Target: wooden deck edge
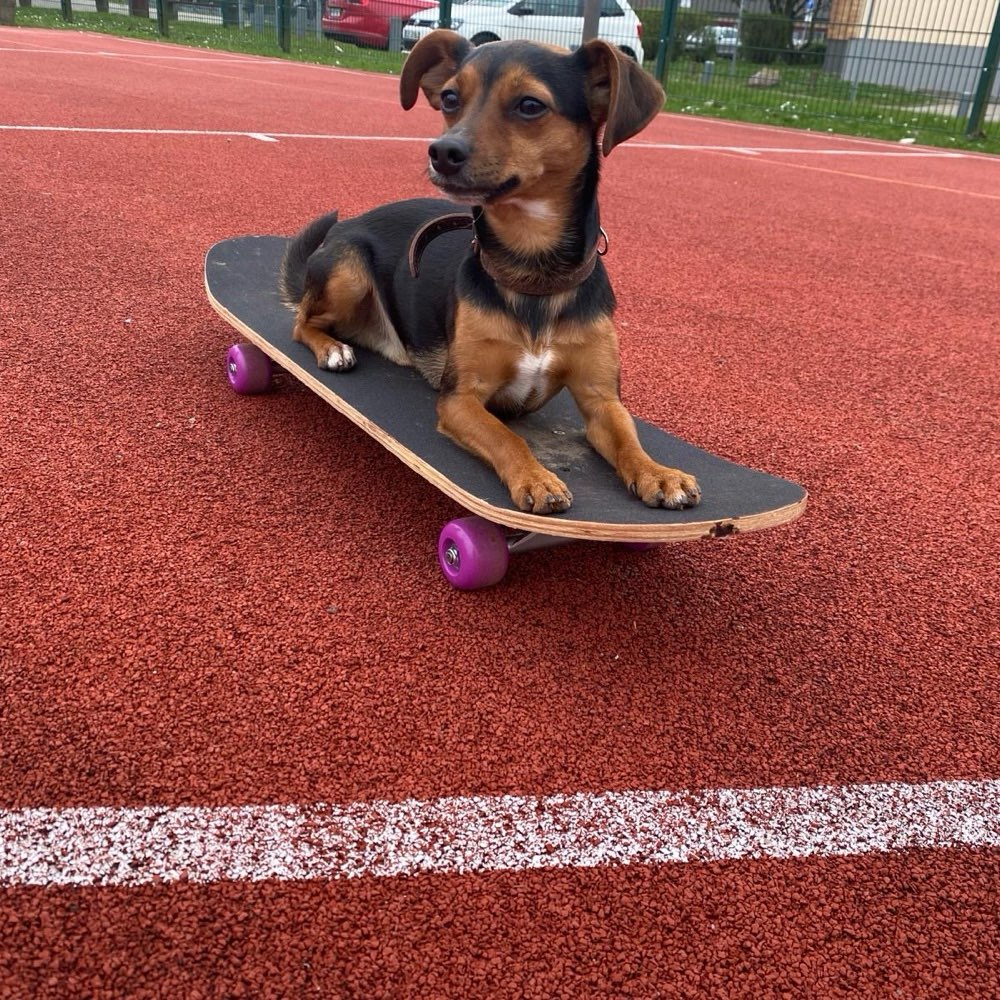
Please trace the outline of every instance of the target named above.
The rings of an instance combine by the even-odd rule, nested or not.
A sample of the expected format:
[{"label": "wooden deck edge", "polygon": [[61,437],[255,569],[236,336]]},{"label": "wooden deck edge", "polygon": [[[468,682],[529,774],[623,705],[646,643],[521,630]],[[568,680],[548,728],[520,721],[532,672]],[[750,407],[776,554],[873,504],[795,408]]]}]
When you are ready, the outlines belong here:
[{"label": "wooden deck edge", "polygon": [[764,530],[790,523],[802,515],[807,505],[807,493],[798,502],[758,514],[734,518],[656,525],[644,524],[613,524],[574,520],[563,515],[548,516],[532,514],[495,506],[467,492],[442,475],[433,467],[332,391],[313,374],[260,336],[214,298],[209,288],[206,274],[206,292],[212,308],[230,325],[339,412],[376,440],[406,465],[455,502],[470,512],[515,531],[521,531],[572,539],[597,541],[669,543],[721,538]]}]

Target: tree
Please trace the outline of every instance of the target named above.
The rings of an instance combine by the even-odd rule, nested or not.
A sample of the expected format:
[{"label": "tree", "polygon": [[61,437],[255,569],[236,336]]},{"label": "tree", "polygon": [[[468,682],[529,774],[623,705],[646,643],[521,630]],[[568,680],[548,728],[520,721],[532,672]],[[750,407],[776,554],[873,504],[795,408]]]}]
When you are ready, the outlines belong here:
[{"label": "tree", "polygon": [[[780,22],[780,26],[772,24],[770,28],[761,23],[753,27],[746,25],[750,30],[744,34],[757,36],[758,47],[765,49],[771,48],[791,51],[795,26],[808,20],[812,21],[819,17],[825,18],[829,12],[830,0],[766,0],[767,13],[761,13],[762,0],[729,0],[732,4],[740,8],[748,22],[770,20]],[[760,30],[754,30],[758,26]]]}]

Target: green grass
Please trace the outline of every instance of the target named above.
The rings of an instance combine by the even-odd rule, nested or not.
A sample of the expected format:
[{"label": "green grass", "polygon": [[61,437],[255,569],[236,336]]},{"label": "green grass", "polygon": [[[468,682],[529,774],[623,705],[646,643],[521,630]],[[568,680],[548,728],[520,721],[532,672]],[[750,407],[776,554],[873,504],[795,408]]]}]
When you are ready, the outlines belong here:
[{"label": "green grass", "polygon": [[[710,80],[703,82],[704,64],[683,57],[669,64],[666,82],[668,111],[895,141],[907,140],[954,149],[1000,154],[1000,123],[987,124],[987,136],[972,141],[964,136],[964,122],[938,112],[929,96],[896,88],[862,85],[853,90],[849,83],[822,71],[821,67],[774,65],[781,77],[778,86],[757,89],[747,85],[748,78],[761,67],[751,63],[716,59]],[[290,54],[280,50],[273,24],[262,31],[185,21],[170,21],[166,41],[209,49],[262,55],[385,73],[398,73],[403,56],[312,36],[292,38]],[[16,24],[54,28],[75,28],[128,37],[160,39],[156,21],[114,14],[74,13],[72,22],[65,22],[58,10],[17,7]]]},{"label": "green grass", "polygon": [[666,82],[668,111],[896,141],[911,140],[927,145],[1000,154],[1000,123],[987,123],[987,136],[971,140],[964,135],[964,121],[942,113],[941,103],[931,95],[891,87],[862,84],[854,88],[848,82],[823,72],[819,67],[774,65],[781,80],[776,86],[759,88],[749,86],[747,80],[762,67],[751,63],[716,59],[710,79],[704,80],[704,65],[684,58],[669,65]]}]

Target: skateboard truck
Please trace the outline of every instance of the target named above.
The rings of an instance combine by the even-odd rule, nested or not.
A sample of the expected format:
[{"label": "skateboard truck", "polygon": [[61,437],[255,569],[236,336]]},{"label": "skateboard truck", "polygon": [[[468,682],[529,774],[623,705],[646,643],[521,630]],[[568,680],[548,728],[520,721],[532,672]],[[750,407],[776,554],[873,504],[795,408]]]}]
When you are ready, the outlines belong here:
[{"label": "skateboard truck", "polygon": [[[507,531],[501,526],[479,516],[469,516],[449,521],[439,535],[438,550],[439,563],[444,576],[456,589],[469,590],[485,588],[500,582],[506,573],[511,555],[565,545],[579,539],[524,530]],[[635,551],[644,551],[657,546],[657,542],[618,542],[622,547]]]}]

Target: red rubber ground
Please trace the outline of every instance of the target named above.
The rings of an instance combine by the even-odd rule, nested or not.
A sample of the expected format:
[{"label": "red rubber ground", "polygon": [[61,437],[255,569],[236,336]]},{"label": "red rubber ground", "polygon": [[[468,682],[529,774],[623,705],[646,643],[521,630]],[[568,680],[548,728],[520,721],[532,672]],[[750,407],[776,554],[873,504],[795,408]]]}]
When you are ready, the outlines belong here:
[{"label": "red rubber ground", "polygon": [[[1000,773],[998,671],[1000,164],[990,159],[885,156],[914,149],[662,115],[639,139],[688,149],[617,149],[606,163],[602,207],[619,307],[627,401],[636,412],[717,453],[805,483],[812,503],[797,525],[748,538],[635,552],[586,546],[515,557],[503,587],[473,594],[453,591],[436,569],[437,531],[461,511],[298,384],[264,397],[234,396],[222,371],[232,332],[209,308],[202,288],[202,256],[212,242],[241,233],[288,233],[331,206],[349,215],[387,199],[428,193],[421,143],[213,135],[0,130],[0,439],[4,458],[0,513],[0,807],[344,802],[452,795],[731,787],[995,777]],[[0,889],[0,997],[656,997],[983,997],[998,994],[997,851],[943,851],[790,862],[780,860],[330,882],[148,886],[140,889]],[[394,79],[71,33],[0,29],[0,125],[364,136],[433,136],[436,114],[398,109]],[[806,150],[752,154],[701,146]]]}]

